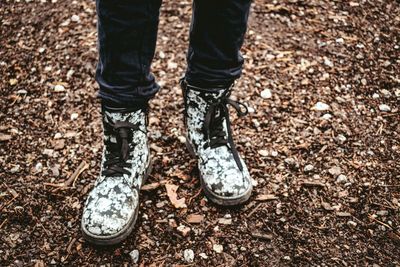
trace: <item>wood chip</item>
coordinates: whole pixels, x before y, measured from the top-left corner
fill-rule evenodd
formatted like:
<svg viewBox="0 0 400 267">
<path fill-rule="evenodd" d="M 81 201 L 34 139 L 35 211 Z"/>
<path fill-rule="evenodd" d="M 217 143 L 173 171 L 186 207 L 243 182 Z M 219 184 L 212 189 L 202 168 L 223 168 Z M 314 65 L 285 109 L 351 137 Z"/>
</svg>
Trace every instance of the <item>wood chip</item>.
<svg viewBox="0 0 400 267">
<path fill-rule="evenodd" d="M 256 198 L 257 201 L 265 201 L 276 200 L 279 198 L 274 195 L 270 194 L 264 194 L 262 195 L 258 195 Z"/>
<path fill-rule="evenodd" d="M 179 186 L 172 184 L 165 184 L 167 194 L 172 205 L 176 208 L 185 208 L 187 207 L 185 203 L 185 198 L 178 199 L 177 192 L 177 190 Z"/>
<path fill-rule="evenodd" d="M 10 135 L 0 133 L 0 142 L 3 142 L 8 141 L 12 139 L 12 136 Z"/>
<path fill-rule="evenodd" d="M 187 222 L 193 224 L 201 223 L 204 219 L 204 215 L 198 214 L 189 214 L 186 219 Z"/>
</svg>

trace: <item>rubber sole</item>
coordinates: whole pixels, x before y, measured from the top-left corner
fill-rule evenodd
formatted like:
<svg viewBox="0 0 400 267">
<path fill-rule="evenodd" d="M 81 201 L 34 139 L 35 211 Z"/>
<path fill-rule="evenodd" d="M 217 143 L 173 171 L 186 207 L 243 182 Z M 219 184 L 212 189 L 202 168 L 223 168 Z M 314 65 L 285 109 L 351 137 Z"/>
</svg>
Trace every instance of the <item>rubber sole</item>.
<svg viewBox="0 0 400 267">
<path fill-rule="evenodd" d="M 114 245 L 119 243 L 125 240 L 132 232 L 135 226 L 138 215 L 139 204 L 138 204 L 135 211 L 133 216 L 132 216 L 127 224 L 121 231 L 114 235 L 103 237 L 105 236 L 100 236 L 94 235 L 88 232 L 85 228 L 82 220 L 81 224 L 81 228 L 84 239 L 93 244 L 103 246 L 110 245 Z M 149 156 L 149 162 L 144 175 L 142 185 L 144 185 L 147 179 L 151 172 L 153 163 Z"/>
<path fill-rule="evenodd" d="M 242 204 L 246 202 L 250 197 L 252 192 L 252 188 L 253 188 L 252 184 L 250 182 L 250 187 L 242 194 L 238 196 L 232 197 L 226 197 L 218 195 L 214 193 L 205 185 L 203 177 L 200 172 L 200 175 L 199 173 L 202 188 L 207 198 L 209 199 L 214 203 L 223 206 L 234 206 Z M 195 154 L 193 146 L 190 142 L 187 136 L 186 137 L 186 146 L 191 156 L 199 160 L 196 154 Z"/>
</svg>

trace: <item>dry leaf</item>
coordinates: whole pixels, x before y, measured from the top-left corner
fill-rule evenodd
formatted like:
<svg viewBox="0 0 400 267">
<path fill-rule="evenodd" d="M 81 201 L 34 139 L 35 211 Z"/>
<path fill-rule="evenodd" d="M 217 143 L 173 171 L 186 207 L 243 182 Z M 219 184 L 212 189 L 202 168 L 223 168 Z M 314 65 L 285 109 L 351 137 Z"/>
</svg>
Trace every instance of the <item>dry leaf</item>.
<svg viewBox="0 0 400 267">
<path fill-rule="evenodd" d="M 187 207 L 185 203 L 185 198 L 178 199 L 177 192 L 177 190 L 179 186 L 171 184 L 167 184 L 165 185 L 168 197 L 169 197 L 170 201 L 175 208 L 185 208 Z"/>
</svg>

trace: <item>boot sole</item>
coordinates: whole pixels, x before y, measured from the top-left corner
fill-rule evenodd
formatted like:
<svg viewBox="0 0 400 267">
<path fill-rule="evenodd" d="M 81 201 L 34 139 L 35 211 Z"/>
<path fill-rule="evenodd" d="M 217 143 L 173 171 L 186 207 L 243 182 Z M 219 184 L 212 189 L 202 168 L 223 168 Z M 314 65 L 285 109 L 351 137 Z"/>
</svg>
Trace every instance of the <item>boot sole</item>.
<svg viewBox="0 0 400 267">
<path fill-rule="evenodd" d="M 203 177 L 201 173 L 199 173 L 202 188 L 207 198 L 211 200 L 214 203 L 223 206 L 234 206 L 239 205 L 244 203 L 250 198 L 252 191 L 253 186 L 251 182 L 249 187 L 246 192 L 245 192 L 241 195 L 234 197 L 226 197 L 217 195 L 208 189 L 209 188 L 205 185 Z M 195 154 L 193 146 L 189 140 L 187 136 L 186 137 L 186 146 L 191 156 L 199 160 L 196 154 Z"/>
<path fill-rule="evenodd" d="M 134 215 L 130 219 L 126 226 L 119 232 L 117 234 L 105 237 L 103 236 L 94 235 L 88 232 L 85 228 L 82 220 L 81 226 L 82 234 L 85 240 L 95 245 L 99 245 L 103 246 L 108 245 L 114 245 L 119 243 L 125 240 L 132 232 L 135 226 L 136 222 L 138 216 L 139 204 L 138 204 L 135 210 Z M 151 172 L 153 163 L 149 156 L 149 161 L 143 178 L 142 185 L 144 185 L 147 179 Z"/>
</svg>

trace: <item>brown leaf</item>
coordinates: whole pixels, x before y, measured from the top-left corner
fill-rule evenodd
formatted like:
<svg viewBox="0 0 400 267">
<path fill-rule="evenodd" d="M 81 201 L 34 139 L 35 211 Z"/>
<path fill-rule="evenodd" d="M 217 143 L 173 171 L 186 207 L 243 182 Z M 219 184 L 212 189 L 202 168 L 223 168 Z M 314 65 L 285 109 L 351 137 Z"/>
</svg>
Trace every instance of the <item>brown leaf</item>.
<svg viewBox="0 0 400 267">
<path fill-rule="evenodd" d="M 192 224 L 201 223 L 204 219 L 204 215 L 198 214 L 189 214 L 186 219 L 187 222 Z"/>
<path fill-rule="evenodd" d="M 178 199 L 177 192 L 177 190 L 179 186 L 171 184 L 165 184 L 166 190 L 170 201 L 175 208 L 185 208 L 187 207 L 185 203 L 185 198 Z"/>
</svg>

